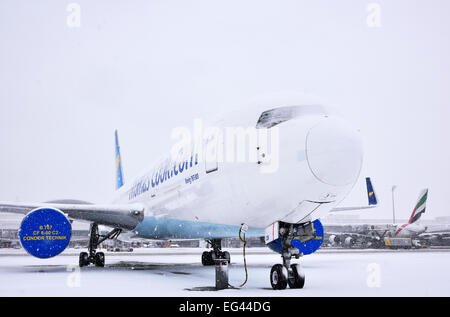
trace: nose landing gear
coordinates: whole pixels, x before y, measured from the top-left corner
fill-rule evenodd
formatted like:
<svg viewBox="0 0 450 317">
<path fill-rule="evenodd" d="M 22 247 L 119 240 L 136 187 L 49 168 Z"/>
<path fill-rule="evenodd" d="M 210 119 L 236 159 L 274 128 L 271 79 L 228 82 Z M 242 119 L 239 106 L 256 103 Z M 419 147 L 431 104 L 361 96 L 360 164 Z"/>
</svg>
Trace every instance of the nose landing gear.
<svg viewBox="0 0 450 317">
<path fill-rule="evenodd" d="M 287 285 L 293 289 L 298 289 L 303 288 L 305 281 L 305 275 L 302 268 L 300 264 L 290 264 L 291 254 L 287 257 L 283 255 L 283 264 L 276 264 L 272 267 L 270 275 L 270 279 L 271 285 L 274 290 L 281 290 L 286 289 Z"/>
<path fill-rule="evenodd" d="M 268 247 L 274 251 L 282 255 L 283 264 L 277 264 L 272 267 L 270 274 L 270 279 L 271 285 L 274 290 L 279 290 L 286 289 L 287 285 L 293 289 L 303 288 L 305 283 L 305 275 L 300 264 L 291 264 L 291 258 L 294 257 L 298 259 L 300 256 L 313 253 L 320 247 L 323 242 L 323 227 L 319 220 L 312 222 L 293 224 L 281 222 L 277 222 L 266 228 L 265 235 L 265 241 Z"/>
<path fill-rule="evenodd" d="M 104 241 L 107 239 L 114 239 L 118 237 L 122 231 L 122 229 L 116 228 L 112 230 L 112 231 L 105 235 L 100 235 L 97 224 L 92 222 L 90 229 L 90 237 L 88 249 L 88 253 L 86 252 L 81 252 L 79 256 L 79 266 L 81 267 L 86 266 L 90 264 L 93 264 L 98 267 L 104 267 L 105 261 L 105 256 L 103 252 L 96 252 L 97 247 Z"/>
</svg>

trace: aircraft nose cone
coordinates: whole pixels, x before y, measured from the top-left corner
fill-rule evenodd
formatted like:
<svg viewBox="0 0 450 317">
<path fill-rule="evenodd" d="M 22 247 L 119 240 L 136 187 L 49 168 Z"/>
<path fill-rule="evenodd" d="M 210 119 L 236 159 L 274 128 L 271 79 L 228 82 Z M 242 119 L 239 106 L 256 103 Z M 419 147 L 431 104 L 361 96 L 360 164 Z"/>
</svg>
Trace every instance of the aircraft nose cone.
<svg viewBox="0 0 450 317">
<path fill-rule="evenodd" d="M 361 169 L 363 156 L 362 143 L 360 133 L 346 124 L 343 120 L 335 118 L 328 118 L 309 130 L 306 141 L 306 154 L 309 167 L 316 178 L 322 182 L 330 185 L 339 186 L 344 186 L 356 182 Z"/>
</svg>

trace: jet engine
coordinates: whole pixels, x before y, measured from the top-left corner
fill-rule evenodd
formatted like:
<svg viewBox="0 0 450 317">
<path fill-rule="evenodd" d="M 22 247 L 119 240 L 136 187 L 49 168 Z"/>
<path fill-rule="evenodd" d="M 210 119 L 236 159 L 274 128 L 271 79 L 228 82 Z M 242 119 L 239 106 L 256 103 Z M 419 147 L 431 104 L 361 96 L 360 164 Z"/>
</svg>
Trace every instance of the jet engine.
<svg viewBox="0 0 450 317">
<path fill-rule="evenodd" d="M 356 242 L 354 238 L 350 236 L 347 236 L 344 241 L 344 245 L 348 247 L 352 247 L 355 243 Z"/>
<path fill-rule="evenodd" d="M 330 235 L 329 237 L 329 241 L 332 245 L 336 245 L 340 243 L 341 241 L 340 237 L 336 235 L 332 234 L 334 235 Z"/>
</svg>

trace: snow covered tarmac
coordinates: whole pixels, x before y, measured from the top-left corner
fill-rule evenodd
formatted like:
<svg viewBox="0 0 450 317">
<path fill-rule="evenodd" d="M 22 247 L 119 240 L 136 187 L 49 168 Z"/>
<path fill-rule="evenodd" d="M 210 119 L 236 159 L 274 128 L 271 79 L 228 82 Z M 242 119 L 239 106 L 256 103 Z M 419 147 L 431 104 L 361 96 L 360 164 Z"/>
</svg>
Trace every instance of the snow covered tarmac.
<svg viewBox="0 0 450 317">
<path fill-rule="evenodd" d="M 306 276 L 305 289 L 274 291 L 270 288 L 269 275 L 272 264 L 281 263 L 280 256 L 264 248 L 248 249 L 247 256 L 249 279 L 245 288 L 214 291 L 215 267 L 202 267 L 200 260 L 202 249 L 138 249 L 130 253 L 106 253 L 106 264 L 105 268 L 89 267 L 78 268 L 78 253 L 83 250 L 68 249 L 55 258 L 43 260 L 31 257 L 22 250 L 0 249 L 0 296 L 206 296 L 376 296 L 450 296 L 450 250 L 389 251 L 323 250 L 294 262 L 300 261 L 303 265 Z M 245 277 L 241 249 L 231 249 L 232 264 L 229 268 L 230 284 L 235 285 L 241 284 Z"/>
</svg>

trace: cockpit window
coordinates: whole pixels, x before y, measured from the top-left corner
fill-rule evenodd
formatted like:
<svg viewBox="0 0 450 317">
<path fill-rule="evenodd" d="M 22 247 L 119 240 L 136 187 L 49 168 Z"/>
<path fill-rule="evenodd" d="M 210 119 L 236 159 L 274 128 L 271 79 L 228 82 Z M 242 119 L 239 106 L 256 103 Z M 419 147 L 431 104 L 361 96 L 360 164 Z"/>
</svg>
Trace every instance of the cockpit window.
<svg viewBox="0 0 450 317">
<path fill-rule="evenodd" d="M 302 106 L 286 106 L 264 111 L 260 116 L 257 123 L 256 128 L 270 128 L 276 125 L 301 115 L 312 114 L 321 114 L 325 115 L 327 114 L 324 107 L 319 105 L 304 105 Z"/>
</svg>

